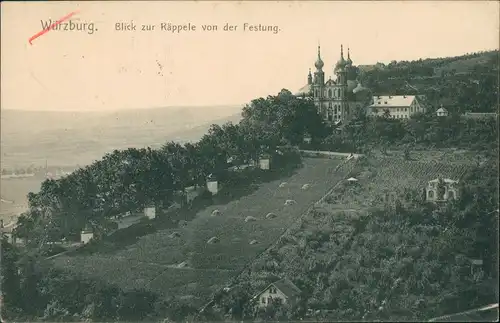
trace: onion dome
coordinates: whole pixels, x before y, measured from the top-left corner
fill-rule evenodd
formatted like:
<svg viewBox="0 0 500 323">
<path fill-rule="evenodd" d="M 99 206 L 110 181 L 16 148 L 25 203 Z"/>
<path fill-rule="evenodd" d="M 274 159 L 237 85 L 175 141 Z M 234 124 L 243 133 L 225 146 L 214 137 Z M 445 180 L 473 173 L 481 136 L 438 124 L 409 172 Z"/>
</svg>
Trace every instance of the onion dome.
<svg viewBox="0 0 500 323">
<path fill-rule="evenodd" d="M 315 63 L 315 67 L 319 70 L 323 69 L 324 63 L 321 58 L 320 53 L 320 46 L 318 46 L 318 57 Z"/>
<path fill-rule="evenodd" d="M 348 56 L 346 61 L 347 65 L 348 66 L 352 66 L 352 62 L 353 63 L 350 57 L 350 52 L 348 47 Z"/>
<path fill-rule="evenodd" d="M 335 71 L 340 71 L 345 69 L 347 62 L 345 60 L 343 56 L 343 47 L 341 44 L 341 56 L 335 67 Z"/>
</svg>

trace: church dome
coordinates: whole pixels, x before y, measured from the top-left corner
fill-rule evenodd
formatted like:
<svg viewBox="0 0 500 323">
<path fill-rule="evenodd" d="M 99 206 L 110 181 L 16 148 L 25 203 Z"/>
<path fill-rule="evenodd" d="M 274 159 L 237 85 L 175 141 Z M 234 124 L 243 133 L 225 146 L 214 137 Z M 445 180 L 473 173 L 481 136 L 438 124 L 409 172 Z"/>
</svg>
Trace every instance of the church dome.
<svg viewBox="0 0 500 323">
<path fill-rule="evenodd" d="M 324 64 L 324 63 L 321 58 L 320 50 L 320 46 L 318 46 L 318 55 L 317 59 L 315 63 L 315 67 L 319 70 L 323 68 Z"/>
<path fill-rule="evenodd" d="M 344 70 L 346 66 L 346 62 L 342 56 L 341 59 L 336 63 L 335 67 L 335 71 L 342 71 Z"/>
<path fill-rule="evenodd" d="M 348 47 L 348 56 L 346 61 L 346 65 L 350 67 L 351 65 L 352 67 L 353 62 L 350 57 L 350 51 Z"/>
<path fill-rule="evenodd" d="M 319 56 L 315 63 L 315 67 L 318 69 L 322 69 L 324 65 L 324 63 L 320 57 Z"/>
</svg>

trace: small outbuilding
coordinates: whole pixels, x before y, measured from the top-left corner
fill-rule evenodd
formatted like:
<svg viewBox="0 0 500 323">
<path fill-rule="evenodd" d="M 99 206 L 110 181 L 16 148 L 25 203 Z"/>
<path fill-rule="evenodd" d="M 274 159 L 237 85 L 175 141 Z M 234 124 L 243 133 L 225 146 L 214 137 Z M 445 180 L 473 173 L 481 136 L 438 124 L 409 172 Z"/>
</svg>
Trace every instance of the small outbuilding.
<svg viewBox="0 0 500 323">
<path fill-rule="evenodd" d="M 301 291 L 298 287 L 289 280 L 285 278 L 269 284 L 266 288 L 254 296 L 253 299 L 257 300 L 257 307 L 262 308 L 272 304 L 274 301 L 278 300 L 284 304 L 286 303 L 291 304 L 295 303 L 300 295 Z"/>
<path fill-rule="evenodd" d="M 437 116 L 440 117 L 444 117 L 448 116 L 448 112 L 444 107 L 440 107 L 436 112 Z"/>
</svg>

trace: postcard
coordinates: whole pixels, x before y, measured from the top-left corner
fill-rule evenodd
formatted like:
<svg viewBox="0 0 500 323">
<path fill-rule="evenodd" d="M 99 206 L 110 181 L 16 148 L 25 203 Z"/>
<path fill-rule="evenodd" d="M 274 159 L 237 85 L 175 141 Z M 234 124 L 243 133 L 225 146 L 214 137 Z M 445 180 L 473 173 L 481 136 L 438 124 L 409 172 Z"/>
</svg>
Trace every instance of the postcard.
<svg viewBox="0 0 500 323">
<path fill-rule="evenodd" d="M 498 198 L 499 2 L 489 1 L 91 1 L 13 2 L 1 3 L 1 204 L 1 240 L 0 321 L 176 322 L 353 321 L 498 321 Z"/>
</svg>

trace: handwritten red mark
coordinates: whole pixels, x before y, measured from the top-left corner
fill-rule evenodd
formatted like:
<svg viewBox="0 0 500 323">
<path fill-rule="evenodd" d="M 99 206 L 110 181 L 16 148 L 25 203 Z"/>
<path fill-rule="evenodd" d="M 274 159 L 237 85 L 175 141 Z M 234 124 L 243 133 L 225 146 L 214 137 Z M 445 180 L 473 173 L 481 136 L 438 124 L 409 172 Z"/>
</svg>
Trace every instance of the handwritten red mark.
<svg viewBox="0 0 500 323">
<path fill-rule="evenodd" d="M 78 11 L 74 11 L 63 17 L 57 21 L 53 23 L 50 27 L 42 30 L 36 34 L 32 36 L 29 40 L 30 45 L 32 45 L 32 41 L 48 32 L 54 28 L 56 26 L 72 17 L 74 15 L 78 13 Z"/>
</svg>

